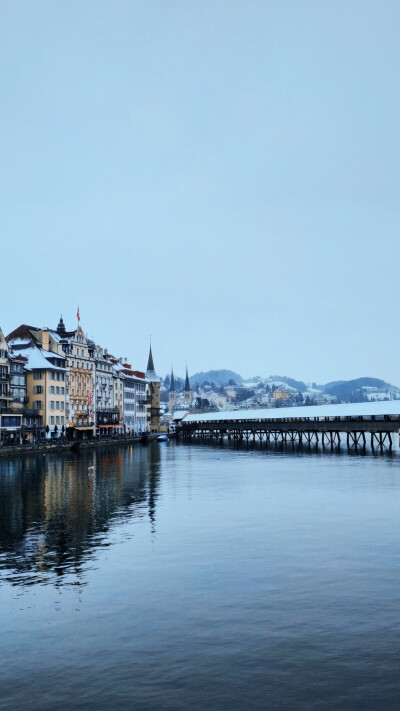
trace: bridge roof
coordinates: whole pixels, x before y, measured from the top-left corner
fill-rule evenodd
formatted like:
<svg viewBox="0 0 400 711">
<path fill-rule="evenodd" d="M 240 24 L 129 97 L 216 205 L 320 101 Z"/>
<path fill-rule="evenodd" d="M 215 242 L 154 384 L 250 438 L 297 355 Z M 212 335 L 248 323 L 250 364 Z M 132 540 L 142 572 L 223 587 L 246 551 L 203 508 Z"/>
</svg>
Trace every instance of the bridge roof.
<svg viewBox="0 0 400 711">
<path fill-rule="evenodd" d="M 378 401 L 359 403 L 328 405 L 259 409 L 239 411 L 224 411 L 202 414 L 191 414 L 185 418 L 184 423 L 216 421 L 272 420 L 302 418 L 351 417 L 366 417 L 388 415 L 400 415 L 400 400 L 392 401 Z"/>
</svg>

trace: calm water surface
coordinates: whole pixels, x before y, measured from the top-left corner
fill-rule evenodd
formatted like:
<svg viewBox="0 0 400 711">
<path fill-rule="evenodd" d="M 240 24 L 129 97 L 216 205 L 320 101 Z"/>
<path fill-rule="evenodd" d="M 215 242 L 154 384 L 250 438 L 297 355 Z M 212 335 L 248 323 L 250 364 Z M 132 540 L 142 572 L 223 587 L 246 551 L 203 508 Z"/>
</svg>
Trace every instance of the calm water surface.
<svg viewBox="0 0 400 711">
<path fill-rule="evenodd" d="M 0 709 L 185 709 L 400 710 L 400 558 L 400 460 L 398 455 L 356 455 L 307 452 L 156 443 L 147 446 L 0 460 Z"/>
</svg>

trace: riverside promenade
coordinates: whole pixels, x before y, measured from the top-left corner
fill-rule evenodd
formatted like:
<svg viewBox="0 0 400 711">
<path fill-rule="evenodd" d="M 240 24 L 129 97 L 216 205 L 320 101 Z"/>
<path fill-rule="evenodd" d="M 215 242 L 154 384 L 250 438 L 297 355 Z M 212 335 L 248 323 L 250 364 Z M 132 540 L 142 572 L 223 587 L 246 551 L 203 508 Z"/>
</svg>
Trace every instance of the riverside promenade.
<svg viewBox="0 0 400 711">
<path fill-rule="evenodd" d="M 7 446 L 0 446 L 0 458 L 5 458 L 15 456 L 20 456 L 26 454 L 33 454 L 68 451 L 69 450 L 76 450 L 97 448 L 114 446 L 129 445 L 135 443 L 146 443 L 155 439 L 159 436 L 159 433 L 149 434 L 136 436 L 124 435 L 113 438 L 108 438 L 81 440 L 66 441 L 56 440 L 49 440 L 35 444 L 26 444 Z"/>
</svg>

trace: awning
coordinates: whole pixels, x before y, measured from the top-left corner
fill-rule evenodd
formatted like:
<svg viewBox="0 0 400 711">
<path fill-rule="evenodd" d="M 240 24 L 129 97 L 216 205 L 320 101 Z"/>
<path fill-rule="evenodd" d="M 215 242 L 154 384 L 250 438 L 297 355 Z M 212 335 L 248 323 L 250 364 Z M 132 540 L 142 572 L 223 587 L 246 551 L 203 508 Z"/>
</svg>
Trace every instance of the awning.
<svg viewBox="0 0 400 711">
<path fill-rule="evenodd" d="M 113 424 L 115 425 L 99 425 L 98 428 L 116 428 L 123 427 L 123 425 L 117 425 Z"/>
<path fill-rule="evenodd" d="M 75 429 L 78 430 L 93 430 L 94 428 L 94 426 L 75 426 Z"/>
</svg>

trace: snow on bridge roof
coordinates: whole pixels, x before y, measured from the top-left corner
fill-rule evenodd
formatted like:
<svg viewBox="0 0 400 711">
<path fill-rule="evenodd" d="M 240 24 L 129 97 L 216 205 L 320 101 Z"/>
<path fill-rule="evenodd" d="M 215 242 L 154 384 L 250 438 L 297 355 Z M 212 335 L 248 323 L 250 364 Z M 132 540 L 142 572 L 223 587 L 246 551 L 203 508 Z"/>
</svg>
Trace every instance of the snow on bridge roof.
<svg viewBox="0 0 400 711">
<path fill-rule="evenodd" d="M 184 423 L 225 421 L 268 420 L 279 420 L 288 418 L 292 419 L 297 418 L 305 418 L 310 419 L 314 418 L 339 417 L 357 417 L 391 415 L 400 415 L 400 400 L 393 401 L 378 401 L 359 403 L 328 405 L 259 409 L 240 411 L 228 411 L 203 414 L 193 414 L 189 415 L 185 418 Z"/>
<path fill-rule="evenodd" d="M 173 415 L 173 419 L 174 421 L 181 420 L 185 418 L 186 419 L 188 415 L 188 411 L 186 410 L 181 410 L 179 411 L 175 411 Z"/>
</svg>

